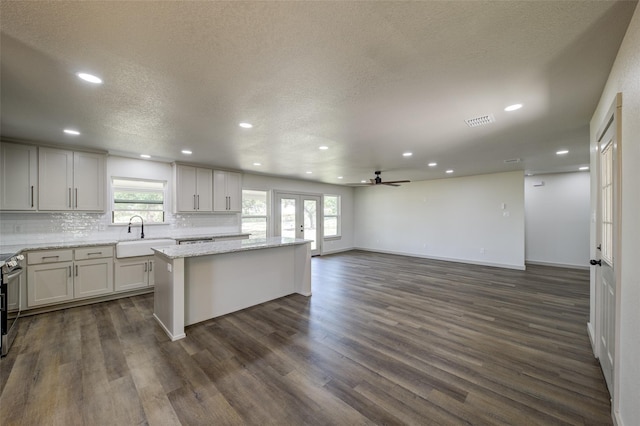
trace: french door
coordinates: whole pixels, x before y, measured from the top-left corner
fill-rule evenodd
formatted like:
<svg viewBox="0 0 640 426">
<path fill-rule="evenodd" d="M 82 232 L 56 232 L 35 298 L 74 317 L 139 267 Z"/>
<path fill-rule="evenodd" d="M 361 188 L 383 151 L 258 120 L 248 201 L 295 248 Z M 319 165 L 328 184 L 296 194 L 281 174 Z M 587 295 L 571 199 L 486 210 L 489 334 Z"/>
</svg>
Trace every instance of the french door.
<svg viewBox="0 0 640 426">
<path fill-rule="evenodd" d="M 598 134 L 598 195 L 596 229 L 597 254 L 595 259 L 591 261 L 591 265 L 598 265 L 595 275 L 596 283 L 596 310 L 595 314 L 596 324 L 596 350 L 610 394 L 615 399 L 617 332 L 618 322 L 619 293 L 617 287 L 619 280 L 618 262 L 619 258 L 619 179 L 619 158 L 620 144 L 619 99 L 617 99 Z"/>
<path fill-rule="evenodd" d="M 278 236 L 311 240 L 311 256 L 319 255 L 321 251 L 322 235 L 320 211 L 321 199 L 320 195 L 312 195 L 293 193 L 275 192 L 274 214 L 275 220 L 275 235 Z"/>
</svg>

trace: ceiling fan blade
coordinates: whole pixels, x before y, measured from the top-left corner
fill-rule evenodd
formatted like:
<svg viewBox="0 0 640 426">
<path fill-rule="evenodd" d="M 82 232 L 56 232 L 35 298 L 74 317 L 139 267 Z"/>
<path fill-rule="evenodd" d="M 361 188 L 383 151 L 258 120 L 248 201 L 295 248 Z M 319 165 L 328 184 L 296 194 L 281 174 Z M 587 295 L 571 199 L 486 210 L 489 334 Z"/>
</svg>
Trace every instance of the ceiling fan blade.
<svg viewBox="0 0 640 426">
<path fill-rule="evenodd" d="M 399 187 L 401 185 L 391 182 L 382 182 L 382 184 L 395 187 Z"/>
<path fill-rule="evenodd" d="M 385 181 L 381 183 L 388 184 L 407 183 L 409 183 L 412 181 L 408 180 L 399 180 L 397 181 Z"/>
<path fill-rule="evenodd" d="M 344 185 L 349 186 L 371 186 L 374 184 L 370 183 L 363 183 L 360 182 L 356 183 L 347 183 Z"/>
</svg>

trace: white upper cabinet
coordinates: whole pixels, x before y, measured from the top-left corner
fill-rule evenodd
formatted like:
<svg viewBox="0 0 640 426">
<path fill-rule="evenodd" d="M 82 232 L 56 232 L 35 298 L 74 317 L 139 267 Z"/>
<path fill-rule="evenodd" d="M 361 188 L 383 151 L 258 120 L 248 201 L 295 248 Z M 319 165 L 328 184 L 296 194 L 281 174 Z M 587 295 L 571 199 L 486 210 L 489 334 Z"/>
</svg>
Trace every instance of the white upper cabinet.
<svg viewBox="0 0 640 426">
<path fill-rule="evenodd" d="M 209 169 L 178 164 L 174 164 L 174 172 L 175 180 L 174 184 L 175 192 L 174 194 L 175 206 L 174 212 L 212 212 L 212 200 L 213 170 Z"/>
<path fill-rule="evenodd" d="M 77 152 L 53 148 L 39 147 L 39 210 L 60 211 L 70 210 L 87 211 L 104 211 L 105 197 L 105 158 L 104 154 Z"/>
<path fill-rule="evenodd" d="M 242 175 L 240 173 L 215 170 L 214 173 L 214 186 L 213 190 L 214 196 L 214 211 L 219 212 L 240 212 L 241 210 L 242 184 L 241 186 Z"/>
<path fill-rule="evenodd" d="M 1 143 L 0 148 L 0 210 L 8 210 L 25 211 L 37 209 L 38 191 L 38 184 L 37 175 L 38 171 L 37 158 L 37 147 L 28 145 L 8 143 Z"/>
</svg>

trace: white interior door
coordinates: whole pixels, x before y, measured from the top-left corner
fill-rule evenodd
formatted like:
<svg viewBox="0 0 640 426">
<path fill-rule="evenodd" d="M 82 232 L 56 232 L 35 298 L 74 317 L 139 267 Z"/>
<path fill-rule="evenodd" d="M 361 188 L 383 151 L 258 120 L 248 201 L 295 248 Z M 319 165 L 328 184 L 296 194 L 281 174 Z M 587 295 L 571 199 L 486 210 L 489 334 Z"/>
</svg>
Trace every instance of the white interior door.
<svg viewBox="0 0 640 426">
<path fill-rule="evenodd" d="M 619 220 L 619 179 L 618 160 L 619 150 L 617 108 L 613 108 L 599 134 L 598 145 L 598 198 L 597 221 L 597 258 L 590 261 L 596 268 L 596 329 L 597 353 L 610 394 L 614 395 L 616 340 L 617 322 L 616 323 L 618 300 L 616 263 L 619 258 L 618 224 Z"/>
<path fill-rule="evenodd" d="M 322 238 L 320 214 L 320 196 L 316 195 L 311 195 L 291 193 L 285 193 L 275 192 L 275 235 L 278 236 L 311 240 L 311 255 L 319 255 L 321 246 Z"/>
</svg>

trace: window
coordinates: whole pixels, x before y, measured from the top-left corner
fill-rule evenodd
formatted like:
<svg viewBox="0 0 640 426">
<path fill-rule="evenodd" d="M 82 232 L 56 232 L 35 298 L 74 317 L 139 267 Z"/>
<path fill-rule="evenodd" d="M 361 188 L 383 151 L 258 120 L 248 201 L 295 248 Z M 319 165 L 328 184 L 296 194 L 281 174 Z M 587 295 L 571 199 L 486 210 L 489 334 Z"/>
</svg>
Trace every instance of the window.
<svg viewBox="0 0 640 426">
<path fill-rule="evenodd" d="M 324 195 L 323 205 L 324 203 L 324 237 L 336 237 L 340 236 L 340 196 L 334 195 Z"/>
<path fill-rule="evenodd" d="M 601 169 L 600 173 L 601 185 L 601 255 L 608 264 L 613 265 L 613 181 L 613 156 L 612 143 L 610 143 L 601 151 Z"/>
<path fill-rule="evenodd" d="M 118 178 L 113 177 L 112 182 L 113 205 L 112 216 L 112 223 L 117 224 L 127 224 L 132 216 L 138 215 L 142 217 L 145 224 L 150 223 L 164 223 L 165 182 L 161 181 Z"/>
<path fill-rule="evenodd" d="M 268 234 L 268 192 L 259 190 L 242 190 L 242 232 L 251 234 L 249 238 L 266 238 Z"/>
</svg>

